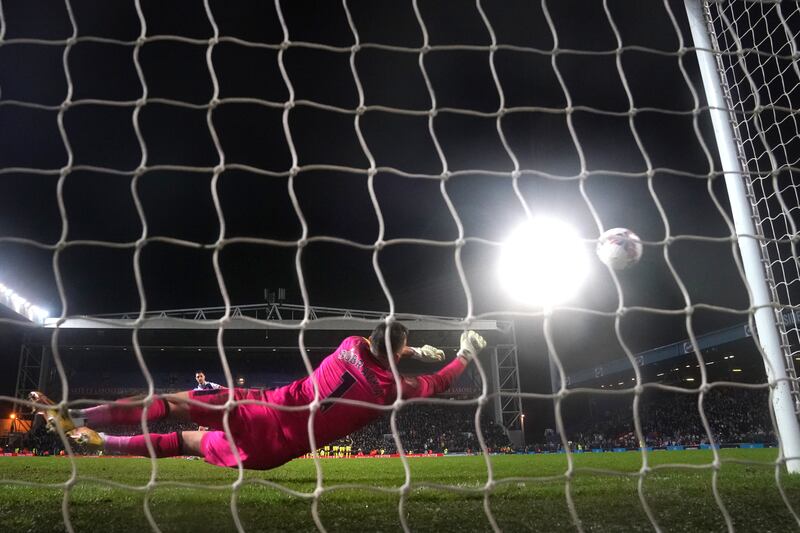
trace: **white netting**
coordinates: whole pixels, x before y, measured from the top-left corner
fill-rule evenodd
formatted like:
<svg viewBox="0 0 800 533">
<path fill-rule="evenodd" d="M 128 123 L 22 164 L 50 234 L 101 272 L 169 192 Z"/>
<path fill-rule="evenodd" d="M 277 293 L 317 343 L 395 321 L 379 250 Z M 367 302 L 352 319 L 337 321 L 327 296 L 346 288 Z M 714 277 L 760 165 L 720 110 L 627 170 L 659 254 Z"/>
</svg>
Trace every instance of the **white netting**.
<svg viewBox="0 0 800 533">
<path fill-rule="evenodd" d="M 800 410 L 800 395 L 796 378 L 794 356 L 800 345 L 793 301 L 797 299 L 795 285 L 799 276 L 795 241 L 797 233 L 795 218 L 800 205 L 797 188 L 793 174 L 797 162 L 798 124 L 794 111 L 800 77 L 797 65 L 796 35 L 800 16 L 796 4 L 748 4 L 743 10 L 720 4 L 711 4 L 710 21 L 715 29 L 719 49 L 727 54 L 719 55 L 723 74 L 730 87 L 729 97 L 735 129 L 740 133 L 739 143 L 744 167 L 749 171 L 753 189 L 752 201 L 765 239 L 762 243 L 773 279 L 775 303 L 783 304 L 776 309 L 785 345 L 786 366 L 792 381 L 792 394 Z"/>
<path fill-rule="evenodd" d="M 61 232 L 53 243 L 12 235 L 0 235 L 0 243 L 29 246 L 52 252 L 52 266 L 62 308 L 59 325 L 72 317 L 61 271 L 61 256 L 73 248 L 94 247 L 133 251 L 133 272 L 142 306 L 130 339 L 149 390 L 142 404 L 150 406 L 157 391 L 140 346 L 140 334 L 149 319 L 146 286 L 141 270 L 141 254 L 155 243 L 212 252 L 213 268 L 226 311 L 218 324 L 217 347 L 227 386 L 235 386 L 222 337 L 232 319 L 232 304 L 220 263 L 222 248 L 241 243 L 295 250 L 296 272 L 306 314 L 297 328 L 299 352 L 310 375 L 313 365 L 307 354 L 305 337 L 310 321 L 310 300 L 302 260 L 309 243 L 331 243 L 370 252 L 374 273 L 386 299 L 389 321 L 397 318 L 395 300 L 380 263 L 381 254 L 395 246 L 451 249 L 466 308 L 461 325 L 468 329 L 477 318 L 508 317 L 508 311 L 476 312 L 474 290 L 463 264 L 462 251 L 469 244 L 498 247 L 499 241 L 468 234 L 448 186 L 452 179 L 476 174 L 506 180 L 523 212 L 532 217 L 531 199 L 519 182 L 526 177 L 575 184 L 598 230 L 589 240 L 608 227 L 590 187 L 609 176 L 646 181 L 646 193 L 664 228 L 663 238 L 647 241 L 650 255 L 661 251 L 670 276 L 682 297 L 675 305 L 631 305 L 617 277 L 613 276 L 616 303 L 611 310 L 561 307 L 546 313 L 517 311 L 518 316 L 543 318 L 543 334 L 560 379 L 557 393 L 520 393 L 525 400 L 554 400 L 556 426 L 566 455 L 567 469 L 554 479 L 563 480 L 568 511 L 575 529 L 584 530 L 573 490 L 574 480 L 581 472 L 637 478 L 638 499 L 653 530 L 663 528 L 644 487 L 651 472 L 673 469 L 703 469 L 712 471 L 711 492 L 727 528 L 734 530 L 734 521 L 718 488 L 718 476 L 725 462 L 764 463 L 721 457 L 704 406 L 705 394 L 723 387 L 767 390 L 774 382 L 746 383 L 708 380 L 705 360 L 694 330 L 694 314 L 710 310 L 748 318 L 752 332 L 755 306 L 740 308 L 693 301 L 691 288 L 673 264 L 670 248 L 677 243 L 730 244 L 738 274 L 745 277 L 735 250 L 739 238 L 713 187 L 721 173 L 700 125 L 707 108 L 687 70 L 696 58 L 687 36 L 682 2 L 653 3 L 651 16 L 674 43 L 669 50 L 627 43 L 617 22 L 630 4 L 603 2 L 590 26 L 600 26 L 613 46 L 575 46 L 581 32 L 569 34 L 569 44 L 560 46 L 562 34 L 551 13 L 555 3 L 541 2 L 535 23 L 550 42 L 545 46 L 504 44 L 481 0 L 469 5 L 484 34 L 476 45 L 474 34 L 459 42 L 432 44 L 426 17 L 417 0 L 410 3 L 422 44 L 411 46 L 362 41 L 350 1 L 341 2 L 351 37 L 348 45 L 292 40 L 296 29 L 284 18 L 285 3 L 275 0 L 274 9 L 283 38 L 281 42 L 265 42 L 221 35 L 210 0 L 203 3 L 211 35 L 150 34 L 142 1 L 134 1 L 140 35 L 130 40 L 82 34 L 70 1 L 64 1 L 72 32 L 65 38 L 7 37 L 11 24 L 0 5 L 0 49 L 9 50 L 17 46 L 54 47 L 61 50 L 66 92 L 61 104 L 46 104 L 1 96 L 0 106 L 54 112 L 67 162 L 58 169 L 13 164 L 0 168 L 0 175 L 55 176 Z M 792 100 L 800 82 L 795 45 L 797 10 L 772 3 L 732 2 L 736 9 L 729 14 L 724 4 L 712 4 L 713 22 L 724 50 L 737 52 L 723 57 L 734 101 L 738 129 L 756 195 L 753 200 L 762 216 L 763 244 L 771 258 L 776 289 L 785 310 L 795 309 L 790 296 L 797 282 L 796 226 L 791 216 L 800 208 L 792 176 L 797 152 L 796 107 Z M 713 460 L 705 464 L 652 464 L 646 446 L 640 446 L 641 466 L 635 474 L 577 466 L 571 450 L 562 409 L 565 399 L 579 394 L 631 395 L 635 440 L 645 444 L 639 398 L 648 389 L 698 396 L 698 407 Z M 570 388 L 552 324 L 559 312 L 613 319 L 614 338 L 624 350 L 633 371 L 633 387 L 620 389 Z M 139 192 L 142 176 L 167 170 L 210 175 L 210 194 L 220 230 L 213 243 L 153 235 Z M 370 244 L 334 236 L 310 235 L 307 216 L 296 194 L 298 176 L 315 171 L 364 176 L 379 230 Z M 130 242 L 70 239 L 64 189 L 76 171 L 129 178 L 131 193 L 142 228 L 141 236 Z M 286 181 L 292 205 L 301 227 L 300 238 L 292 239 L 229 235 L 225 226 L 228 219 L 219 185 L 221 175 L 234 170 Z M 634 312 L 661 317 L 682 316 L 701 376 L 695 387 L 687 388 L 646 381 L 623 331 L 624 317 Z M 374 188 L 377 174 L 437 183 L 458 235 L 455 239 L 386 238 L 385 209 Z M 136 168 L 76 164 L 64 116 L 83 105 L 129 110 L 140 153 Z M 227 105 L 243 105 L 280 111 L 283 139 L 291 160 L 288 168 L 277 170 L 229 160 L 215 124 L 215 111 Z M 153 105 L 203 111 L 215 154 L 211 165 L 150 164 L 148 153 L 153 149 L 141 127 L 141 110 Z M 201 103 L 149 96 L 150 84 L 139 59 L 143 49 L 152 43 L 171 43 L 204 48 L 212 97 Z M 497 532 L 502 526 L 492 509 L 492 492 L 505 485 L 553 480 L 545 477 L 496 477 L 480 425 L 481 411 L 497 393 L 488 391 L 486 371 L 478 364 L 483 386 L 480 396 L 465 403 L 477 406 L 475 428 L 488 475 L 479 488 L 415 482 L 397 425 L 397 410 L 410 402 L 401 398 L 384 409 L 391 412 L 390 424 L 405 476 L 401 486 L 380 489 L 399 496 L 398 521 L 405 532 L 411 530 L 406 506 L 411 490 L 424 487 L 481 495 L 487 524 Z M 129 49 L 141 92 L 131 100 L 73 99 L 74 83 L 70 58 L 77 44 L 97 43 Z M 415 56 L 430 101 L 426 109 L 369 105 L 356 59 L 367 50 Z M 428 139 L 438 160 L 439 170 L 428 173 L 382 165 L 370 149 L 370 135 L 363 130 L 363 117 L 376 113 L 426 119 Z M 491 110 L 439 105 L 427 62 L 437 53 L 460 51 L 481 54 L 488 65 L 498 105 Z M 287 50 L 315 50 L 348 56 L 357 103 L 349 108 L 297 97 L 285 60 Z M 367 165 L 303 164 L 291 116 L 299 109 L 321 110 L 350 120 Z M 275 51 L 287 98 L 221 97 L 215 48 L 224 42 L 249 49 Z M 562 173 L 527 166 L 508 136 L 508 117 L 527 114 L 553 115 L 564 119 L 575 171 Z M 693 232 L 674 233 L 655 179 L 658 174 L 703 182 L 729 233 L 715 237 Z M 505 159 L 501 168 L 452 168 L 437 123 L 442 115 L 492 120 Z M 498 50 L 548 61 L 565 105 L 536 102 L 507 106 L 508 87 L 502 84 L 497 65 Z M 706 170 L 698 172 L 657 164 L 641 130 L 640 117 L 650 114 L 661 118 L 690 117 L 692 141 L 704 158 Z M 575 124 L 585 116 L 623 120 L 628 125 L 629 142 L 642 161 L 633 169 L 613 170 L 587 163 L 586 140 Z M 629 54 L 670 61 L 684 81 L 681 99 L 688 107 L 638 107 L 631 81 L 642 74 L 625 62 Z M 612 68 L 603 74 L 616 83 L 623 106 L 596 107 L 577 102 L 564 76 L 565 64 L 572 58 L 606 60 Z M 298 491 L 276 482 L 246 480 L 240 464 L 238 478 L 232 483 L 231 514 L 237 530 L 245 531 L 237 506 L 239 490 L 247 483 L 261 483 L 297 498 L 310 500 L 313 520 L 320 532 L 327 529 L 319 511 L 320 497 L 332 490 L 375 488 L 368 484 L 326 485 L 320 460 L 315 452 L 316 482 L 313 492 Z M 143 486 L 93 479 L 111 487 L 145 492 L 144 511 L 153 531 L 161 530 L 150 509 L 150 495 L 156 488 L 171 485 L 158 478 L 158 462 L 153 457 L 149 482 Z M 63 394 L 60 406 L 87 404 L 70 396 L 57 328 L 53 331 L 51 347 Z M 55 488 L 63 489 L 62 512 L 67 530 L 72 531 L 70 494 L 79 477 L 69 443 L 61 434 L 72 464 L 70 479 Z M 787 459 L 782 450 L 774 464 L 776 487 L 794 521 L 800 525 L 797 506 L 785 493 L 782 478 Z M 793 319 L 784 324 L 796 351 L 800 335 Z M 227 416 L 236 403 L 231 398 L 224 406 L 226 433 L 232 442 Z M 39 487 L 33 480 L 1 480 L 5 483 Z M 277 322 L 244 318 L 257 325 L 276 327 Z M 321 403 L 311 403 L 310 429 Z M 449 400 L 425 400 L 448 405 Z M 2 322 L 28 326 L 12 319 Z"/>
</svg>

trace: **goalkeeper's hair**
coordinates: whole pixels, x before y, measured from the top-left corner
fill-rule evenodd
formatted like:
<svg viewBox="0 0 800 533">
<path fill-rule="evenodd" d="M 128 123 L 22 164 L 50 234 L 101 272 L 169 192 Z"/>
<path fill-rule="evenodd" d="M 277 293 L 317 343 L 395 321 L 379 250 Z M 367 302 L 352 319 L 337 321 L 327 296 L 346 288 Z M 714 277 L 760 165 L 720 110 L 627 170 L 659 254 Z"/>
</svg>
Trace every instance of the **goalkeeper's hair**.
<svg viewBox="0 0 800 533">
<path fill-rule="evenodd" d="M 381 322 L 370 334 L 370 350 L 374 355 L 385 358 L 387 357 L 386 344 L 385 338 L 387 326 L 385 322 Z M 392 322 L 389 330 L 390 342 L 392 347 L 396 352 L 403 345 L 408 336 L 409 329 L 404 325 L 398 322 Z"/>
</svg>

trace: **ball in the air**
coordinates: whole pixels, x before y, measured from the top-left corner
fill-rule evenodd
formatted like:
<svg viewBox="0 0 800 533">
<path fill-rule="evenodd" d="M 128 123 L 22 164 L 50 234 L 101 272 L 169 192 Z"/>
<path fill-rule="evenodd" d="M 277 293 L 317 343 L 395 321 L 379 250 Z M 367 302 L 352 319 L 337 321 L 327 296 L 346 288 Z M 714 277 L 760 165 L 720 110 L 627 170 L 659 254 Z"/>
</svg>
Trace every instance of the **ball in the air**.
<svg viewBox="0 0 800 533">
<path fill-rule="evenodd" d="M 598 242 L 596 251 L 599 258 L 603 263 L 616 270 L 623 270 L 636 264 L 642 256 L 643 248 L 640 238 L 630 230 L 625 228 L 614 228 L 606 231 L 601 235 Z"/>
</svg>

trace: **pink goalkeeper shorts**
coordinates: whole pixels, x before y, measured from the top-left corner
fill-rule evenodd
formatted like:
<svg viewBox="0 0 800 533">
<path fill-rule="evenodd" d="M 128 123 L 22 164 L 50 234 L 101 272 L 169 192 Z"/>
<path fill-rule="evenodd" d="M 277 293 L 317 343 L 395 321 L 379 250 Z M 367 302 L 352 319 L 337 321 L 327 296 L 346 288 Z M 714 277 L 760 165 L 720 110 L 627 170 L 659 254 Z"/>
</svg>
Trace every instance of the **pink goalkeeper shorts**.
<svg viewBox="0 0 800 533">
<path fill-rule="evenodd" d="M 286 456 L 287 448 L 280 424 L 274 410 L 258 404 L 236 405 L 230 412 L 228 421 L 233 440 L 234 448 L 238 453 L 244 467 L 250 469 L 267 469 L 277 467 L 292 458 Z M 192 421 L 202 426 L 206 426 L 211 430 L 202 435 L 201 448 L 205 461 L 211 464 L 228 467 L 237 467 L 236 456 L 224 431 L 223 420 L 225 409 L 210 409 L 190 403 L 189 410 Z M 224 405 L 229 397 L 229 389 L 224 388 L 215 390 L 190 391 L 190 399 L 210 405 Z M 233 393 L 234 400 L 252 400 L 265 401 L 264 391 L 256 389 L 246 389 L 234 388 Z"/>
</svg>

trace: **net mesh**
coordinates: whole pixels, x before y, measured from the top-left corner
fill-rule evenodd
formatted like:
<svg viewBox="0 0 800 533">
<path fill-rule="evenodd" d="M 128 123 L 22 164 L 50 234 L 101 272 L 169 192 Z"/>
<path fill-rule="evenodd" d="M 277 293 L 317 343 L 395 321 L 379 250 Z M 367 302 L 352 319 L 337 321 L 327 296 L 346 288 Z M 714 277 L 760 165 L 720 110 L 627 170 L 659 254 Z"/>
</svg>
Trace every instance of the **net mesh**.
<svg viewBox="0 0 800 533">
<path fill-rule="evenodd" d="M 575 184 L 599 231 L 606 227 L 589 186 L 594 178 L 611 175 L 646 180 L 648 195 L 665 229 L 664 238 L 646 243 L 651 252 L 660 250 L 683 300 L 673 307 L 630 305 L 615 274 L 616 306 L 610 312 L 570 307 L 518 314 L 543 319 L 543 334 L 560 380 L 553 394 L 521 393 L 523 400 L 553 400 L 557 427 L 568 468 L 554 480 L 563 480 L 568 511 L 575 529 L 584 530 L 573 487 L 580 472 L 613 476 L 631 476 L 615 470 L 576 467 L 562 405 L 571 395 L 629 395 L 642 464 L 635 475 L 639 502 L 654 530 L 663 529 L 645 489 L 647 477 L 660 469 L 710 469 L 712 495 L 729 531 L 735 525 L 717 486 L 724 462 L 764 463 L 721 457 L 705 410 L 704 397 L 721 386 L 766 390 L 774 383 L 711 382 L 707 379 L 705 359 L 694 331 L 693 314 L 704 309 L 748 317 L 752 332 L 754 307 L 738 308 L 694 302 L 688 284 L 671 261 L 671 248 L 676 242 L 729 243 L 741 278 L 745 276 L 736 254 L 737 235 L 713 187 L 720 174 L 700 122 L 707 108 L 687 70 L 695 55 L 684 34 L 682 6 L 666 1 L 658 5 L 658 20 L 678 45 L 668 50 L 626 43 L 617 23 L 620 6 L 603 1 L 596 24 L 612 36 L 613 46 L 604 50 L 565 43 L 551 13 L 553 2 L 541 2 L 538 22 L 552 46 L 528 46 L 501 43 L 483 1 L 471 5 L 484 33 L 483 44 L 432 44 L 427 20 L 417 0 L 410 3 L 422 44 L 409 46 L 362 41 L 348 0 L 341 3 L 350 33 L 350 44 L 336 45 L 294 39 L 295 30 L 284 16 L 285 3 L 276 0 L 274 6 L 283 41 L 265 42 L 221 35 L 211 1 L 202 3 L 212 35 L 205 37 L 151 33 L 141 0 L 133 3 L 141 32 L 132 40 L 82 34 L 70 0 L 64 1 L 71 29 L 67 38 L 7 37 L 11 24 L 0 5 L 0 47 L 7 50 L 19 46 L 53 47 L 61 51 L 66 90 L 63 101 L 53 105 L 15 99 L 0 98 L 1 106 L 54 112 L 67 162 L 59 168 L 11 165 L 0 168 L 0 175 L 55 176 L 61 231 L 54 243 L 3 234 L 1 243 L 29 246 L 52 252 L 52 266 L 62 307 L 59 325 L 72 316 L 61 270 L 62 256 L 75 247 L 94 247 L 132 250 L 135 281 L 141 303 L 140 314 L 133 324 L 131 342 L 148 389 L 142 405 L 151 405 L 157 390 L 140 346 L 140 334 L 147 321 L 148 301 L 141 269 L 141 254 L 146 247 L 158 243 L 212 252 L 213 269 L 227 312 L 218 321 L 217 349 L 227 385 L 235 386 L 222 336 L 231 320 L 232 304 L 220 264 L 220 253 L 225 246 L 247 244 L 293 249 L 305 316 L 298 326 L 299 353 L 310 376 L 313 365 L 307 354 L 305 337 L 309 322 L 310 299 L 301 259 L 309 243 L 328 242 L 370 252 L 374 272 L 388 303 L 388 321 L 396 317 L 395 301 L 378 258 L 388 247 L 404 245 L 451 248 L 466 306 L 462 324 L 466 329 L 478 318 L 498 313 L 475 313 L 473 290 L 462 262 L 462 250 L 471 243 L 499 246 L 499 242 L 469 235 L 447 185 L 453 178 L 478 174 L 508 180 L 522 209 L 530 216 L 535 214 L 520 183 L 526 176 Z M 800 207 L 793 175 L 798 137 L 794 98 L 800 84 L 795 45 L 797 6 L 767 2 L 711 3 L 709 16 L 724 51 L 721 59 L 730 90 L 743 156 L 752 174 L 753 202 L 761 216 L 760 227 L 782 309 L 795 310 L 791 297 L 798 281 L 795 214 Z M 561 310 L 607 317 L 633 371 L 633 387 L 616 389 L 570 387 L 552 322 Z M 141 177 L 164 170 L 211 175 L 209 192 L 219 224 L 219 234 L 212 244 L 151 234 L 148 217 L 139 193 Z M 307 216 L 296 194 L 298 176 L 313 170 L 365 176 L 379 230 L 372 244 L 336 237 L 310 235 Z M 64 187 L 79 170 L 129 178 L 131 194 L 143 230 L 133 242 L 70 239 Z M 219 178 L 230 170 L 286 180 L 292 205 L 301 226 L 301 237 L 292 240 L 228 235 Z M 705 464 L 652 464 L 646 447 L 640 408 L 642 394 L 649 389 L 695 396 L 713 461 Z M 661 316 L 683 316 L 701 378 L 696 387 L 687 388 L 646 381 L 623 332 L 623 318 L 632 311 Z M 382 205 L 374 188 L 378 173 L 436 183 L 458 233 L 456 239 L 387 238 Z M 73 141 L 65 126 L 65 116 L 82 105 L 128 110 L 141 154 L 133 169 L 74 163 Z M 217 109 L 233 104 L 278 110 L 281 115 L 283 141 L 291 157 L 288 168 L 276 170 L 228 160 L 214 119 Z M 150 164 L 151 147 L 141 125 L 142 109 L 155 105 L 203 111 L 215 156 L 209 165 Z M 139 60 L 143 49 L 155 42 L 203 47 L 212 91 L 209 100 L 201 103 L 149 96 L 150 83 Z M 75 99 L 71 55 L 80 43 L 113 44 L 130 50 L 141 93 L 129 100 Z M 506 484 L 552 481 L 553 477 L 496 478 L 480 424 L 481 411 L 495 394 L 488 390 L 485 369 L 478 364 L 484 390 L 469 404 L 476 405 L 475 429 L 488 473 L 481 487 L 439 485 L 414 480 L 397 424 L 397 412 L 410 401 L 399 398 L 385 409 L 391 412 L 390 427 L 403 465 L 404 483 L 383 490 L 399 496 L 398 521 L 404 531 L 411 531 L 406 504 L 413 489 L 426 487 L 482 495 L 485 518 L 494 531 L 502 529 L 492 509 L 492 492 Z M 364 116 L 375 113 L 423 118 L 440 168 L 432 174 L 379 165 L 363 127 Z M 430 105 L 417 109 L 368 104 L 356 59 L 367 50 L 415 56 Z M 440 106 L 428 66 L 433 55 L 454 50 L 482 54 L 488 65 L 498 105 L 492 110 Z M 275 100 L 250 97 L 221 97 L 215 48 L 224 43 L 274 51 L 288 98 Z M 507 136 L 508 118 L 520 114 L 551 114 L 565 121 L 578 171 L 564 174 L 527 167 Z M 366 166 L 301 163 L 292 115 L 305 108 L 329 112 L 351 120 Z M 294 81 L 284 62 L 288 50 L 316 50 L 348 56 L 357 104 L 346 108 L 296 96 Z M 703 181 L 730 233 L 721 237 L 671 232 L 670 219 L 654 180 L 657 174 Z M 438 124 L 444 114 L 492 120 L 505 158 L 504 171 L 487 168 L 452 169 Z M 507 106 L 508 89 L 501 81 L 496 60 L 499 50 L 547 60 L 566 104 Z M 662 117 L 691 117 L 693 140 L 705 156 L 707 171 L 699 173 L 659 166 L 639 126 L 646 113 Z M 629 172 L 592 167 L 577 123 L 582 115 L 623 119 L 643 165 Z M 636 106 L 632 81 L 636 68 L 624 60 L 636 53 L 654 61 L 664 58 L 679 68 L 690 104 L 683 109 Z M 618 79 L 625 104 L 600 108 L 581 104 L 565 79 L 565 62 L 576 57 L 610 61 L 613 65 L 604 75 Z M 245 479 L 241 463 L 231 489 L 230 511 L 237 530 L 246 531 L 238 512 L 239 491 L 246 483 L 260 483 L 311 503 L 313 521 L 320 531 L 327 530 L 319 512 L 320 498 L 329 491 L 375 487 L 360 484 L 326 485 L 320 458 L 315 452 L 316 483 L 313 492 L 299 491 L 277 482 Z M 149 482 L 142 486 L 98 479 L 93 481 L 112 487 L 145 492 L 144 513 L 153 531 L 161 529 L 150 508 L 151 495 L 158 486 L 196 486 L 160 480 L 158 462 L 152 458 Z M 69 479 L 53 488 L 63 489 L 62 510 L 66 530 L 73 531 L 71 492 L 80 478 L 69 442 L 61 435 L 72 465 Z M 85 402 L 68 397 L 69 384 L 60 349 L 60 328 L 52 332 L 51 349 L 63 392 L 59 405 L 84 406 Z M 776 486 L 789 513 L 800 526 L 797 504 L 788 498 L 781 479 L 787 458 L 781 452 L 774 464 Z M 784 337 L 796 352 L 800 337 L 794 315 L 784 322 Z M 224 406 L 226 436 L 233 442 L 227 418 L 236 403 L 232 397 Z M 310 405 L 309 430 L 321 405 L 318 399 Z M 6 480 L 2 483 L 41 487 L 33 480 Z M 275 322 L 252 320 L 256 324 L 275 327 Z M 788 359 L 795 392 L 797 383 Z M 4 323 L 26 324 L 5 318 Z"/>
<path fill-rule="evenodd" d="M 800 341 L 796 324 L 792 294 L 797 299 L 794 285 L 798 277 L 794 236 L 798 233 L 793 214 L 799 208 L 797 188 L 793 178 L 793 167 L 796 163 L 797 121 L 792 111 L 797 89 L 795 37 L 798 17 L 797 5 L 751 4 L 745 9 L 738 10 L 712 3 L 709 15 L 721 54 L 719 58 L 722 72 L 729 86 L 728 95 L 735 129 L 739 134 L 739 146 L 743 167 L 750 172 L 752 198 L 765 255 L 769 262 L 768 273 L 772 275 L 773 300 L 781 305 L 776 310 L 785 348 L 786 366 L 791 382 L 794 401 L 800 409 L 800 393 L 795 372 L 794 357 Z"/>
</svg>

